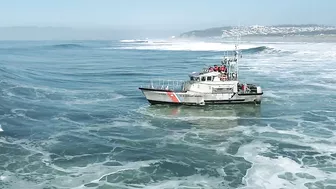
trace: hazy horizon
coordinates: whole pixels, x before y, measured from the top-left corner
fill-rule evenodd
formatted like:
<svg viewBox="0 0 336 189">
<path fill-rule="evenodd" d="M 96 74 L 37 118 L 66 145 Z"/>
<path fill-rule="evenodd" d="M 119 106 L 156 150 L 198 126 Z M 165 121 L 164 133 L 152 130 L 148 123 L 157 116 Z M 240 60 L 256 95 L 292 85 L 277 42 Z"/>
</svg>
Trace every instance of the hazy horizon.
<svg viewBox="0 0 336 189">
<path fill-rule="evenodd" d="M 83 37 L 81 38 L 103 39 L 133 37 L 137 38 L 150 37 L 166 37 L 188 31 L 225 26 L 268 25 L 293 24 L 310 24 L 329 25 L 336 26 L 334 7 L 336 7 L 336 2 L 324 0 L 314 0 L 300 1 L 284 0 L 280 2 L 274 1 L 261 0 L 257 3 L 246 0 L 242 0 L 225 2 L 219 0 L 197 1 L 188 0 L 182 1 L 175 0 L 165 1 L 145 0 L 141 1 L 119 0 L 103 0 L 99 1 L 81 0 L 66 1 L 62 0 L 51 2 L 40 0 L 23 1 L 15 0 L 2 2 L 0 9 L 0 39 L 20 39 L 55 38 L 59 39 L 64 38 L 68 39 Z M 77 34 L 71 33 L 71 30 L 76 30 Z"/>
<path fill-rule="evenodd" d="M 32 26 L 14 26 L 12 27 L 0 27 L 0 40 L 116 40 L 128 38 L 146 38 L 150 37 L 157 38 L 165 38 L 169 37 L 173 35 L 177 35 L 182 31 L 177 31 L 169 30 L 171 31 L 157 30 L 135 30 L 103 28 L 82 28 L 60 27 L 52 27 L 48 26 L 44 27 Z"/>
</svg>

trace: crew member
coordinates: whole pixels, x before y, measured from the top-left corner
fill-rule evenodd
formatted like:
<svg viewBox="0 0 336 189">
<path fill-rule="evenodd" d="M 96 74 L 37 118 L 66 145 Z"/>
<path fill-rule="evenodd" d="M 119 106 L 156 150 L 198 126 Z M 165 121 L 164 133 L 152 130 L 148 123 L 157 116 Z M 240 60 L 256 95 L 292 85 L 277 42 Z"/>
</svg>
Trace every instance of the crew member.
<svg viewBox="0 0 336 189">
<path fill-rule="evenodd" d="M 219 71 L 219 70 L 217 66 L 218 65 L 214 65 L 214 70 L 215 72 Z"/>
</svg>

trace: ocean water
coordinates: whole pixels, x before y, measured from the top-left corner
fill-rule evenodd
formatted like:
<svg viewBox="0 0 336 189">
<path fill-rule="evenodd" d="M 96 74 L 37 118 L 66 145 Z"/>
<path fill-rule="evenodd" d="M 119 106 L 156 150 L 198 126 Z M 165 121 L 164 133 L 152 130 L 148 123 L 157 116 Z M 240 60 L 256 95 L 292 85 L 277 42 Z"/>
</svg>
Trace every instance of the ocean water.
<svg viewBox="0 0 336 189">
<path fill-rule="evenodd" d="M 151 40 L 147 42 L 133 40 L 113 41 L 0 41 L 0 188 L 8 189 L 27 188 L 47 189 L 70 188 L 82 189 L 133 188 L 181 188 L 186 189 L 209 188 L 270 189 L 329 189 L 336 188 L 336 43 L 278 42 L 242 42 L 243 56 L 240 63 L 240 81 L 258 84 L 263 88 L 264 94 L 261 106 L 247 105 L 192 107 L 150 106 L 138 88 L 148 84 L 149 80 L 159 78 L 185 80 L 188 73 L 202 69 L 205 64 L 219 64 L 224 50 L 232 50 L 234 45 L 230 42 L 174 40 Z"/>
</svg>

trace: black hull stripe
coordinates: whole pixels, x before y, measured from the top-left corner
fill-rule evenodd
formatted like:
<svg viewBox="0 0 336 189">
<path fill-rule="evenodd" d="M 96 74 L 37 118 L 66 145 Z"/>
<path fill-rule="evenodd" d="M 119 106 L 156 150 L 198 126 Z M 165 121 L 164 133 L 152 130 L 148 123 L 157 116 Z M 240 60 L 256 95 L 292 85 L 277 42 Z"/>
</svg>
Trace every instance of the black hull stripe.
<svg viewBox="0 0 336 189">
<path fill-rule="evenodd" d="M 160 101 L 148 100 L 149 103 L 153 105 L 160 104 L 174 105 L 178 106 L 183 105 L 198 105 L 195 103 L 182 103 L 168 102 Z"/>
<path fill-rule="evenodd" d="M 239 96 L 244 96 L 257 95 L 263 95 L 263 91 L 262 93 L 242 93 L 240 94 L 238 93 Z"/>
<path fill-rule="evenodd" d="M 258 104 L 262 103 L 258 101 L 252 101 L 236 100 L 230 100 L 232 101 L 227 100 L 227 101 L 222 100 L 220 101 L 205 101 L 205 105 L 218 104 Z M 182 105 L 199 105 L 201 104 L 191 103 L 180 103 L 168 102 L 162 101 L 148 100 L 149 103 L 153 105 L 158 104 L 162 104 L 177 105 L 175 106 Z"/>
<path fill-rule="evenodd" d="M 141 90 L 148 91 L 154 91 L 167 92 L 174 92 L 171 90 L 159 89 L 145 88 L 140 87 L 139 89 Z"/>
</svg>

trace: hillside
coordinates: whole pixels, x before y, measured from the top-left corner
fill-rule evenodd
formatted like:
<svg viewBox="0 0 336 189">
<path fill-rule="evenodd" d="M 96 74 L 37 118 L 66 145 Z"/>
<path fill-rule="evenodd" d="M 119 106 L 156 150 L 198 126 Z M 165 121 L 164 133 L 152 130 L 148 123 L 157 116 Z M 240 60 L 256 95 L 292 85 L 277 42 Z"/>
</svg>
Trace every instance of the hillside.
<svg viewBox="0 0 336 189">
<path fill-rule="evenodd" d="M 196 30 L 190 31 L 180 34 L 180 37 L 185 38 L 193 37 L 212 38 L 219 38 L 232 37 L 238 34 L 242 36 L 292 36 L 299 35 L 297 36 L 308 35 L 336 35 L 336 27 L 332 26 L 328 26 L 309 24 L 311 25 L 285 25 L 267 26 L 263 26 L 257 25 L 240 27 L 240 28 L 228 26 L 224 27 L 211 28 L 202 30 Z"/>
</svg>

